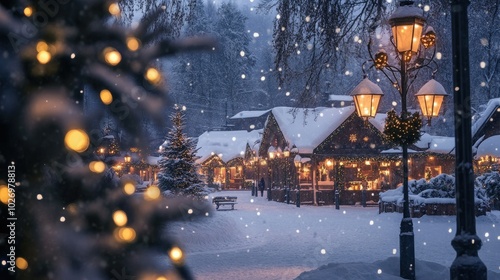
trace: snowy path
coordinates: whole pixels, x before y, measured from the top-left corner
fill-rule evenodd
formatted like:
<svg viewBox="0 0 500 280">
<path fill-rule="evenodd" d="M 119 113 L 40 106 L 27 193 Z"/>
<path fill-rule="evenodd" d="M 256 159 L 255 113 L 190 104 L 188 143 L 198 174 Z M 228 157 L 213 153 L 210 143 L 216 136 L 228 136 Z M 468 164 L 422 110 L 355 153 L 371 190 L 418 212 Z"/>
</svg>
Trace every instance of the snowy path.
<svg viewBox="0 0 500 280">
<path fill-rule="evenodd" d="M 195 223 L 177 223 L 169 230 L 177 236 L 187 253 L 186 261 L 192 269 L 197 279 L 236 279 L 240 280 L 253 279 L 293 279 L 301 273 L 329 263 L 364 262 L 370 263 L 398 255 L 400 214 L 392 213 L 379 215 L 376 207 L 365 207 L 343 206 L 338 210 L 331 206 L 303 206 L 298 208 L 294 205 L 267 201 L 265 197 L 252 197 L 249 191 L 217 192 L 212 196 L 227 195 L 238 195 L 238 203 L 233 211 L 214 211 L 211 217 L 203 218 Z M 455 234 L 455 217 L 437 216 L 425 216 L 419 219 L 414 219 L 416 258 L 441 264 L 449 267 L 455 258 L 455 252 L 449 243 Z M 477 218 L 477 231 L 483 242 L 483 246 L 479 253 L 482 260 L 490 270 L 500 272 L 500 217 L 500 213 L 496 211 L 488 216 Z"/>
</svg>

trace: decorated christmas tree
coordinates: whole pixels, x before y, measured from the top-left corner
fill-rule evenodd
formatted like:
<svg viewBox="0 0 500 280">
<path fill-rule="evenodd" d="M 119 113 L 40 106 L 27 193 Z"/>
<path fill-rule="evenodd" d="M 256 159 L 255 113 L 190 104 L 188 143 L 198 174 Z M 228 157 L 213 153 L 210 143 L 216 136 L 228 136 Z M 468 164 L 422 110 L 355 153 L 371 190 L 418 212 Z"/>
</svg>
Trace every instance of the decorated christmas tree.
<svg viewBox="0 0 500 280">
<path fill-rule="evenodd" d="M 161 37 L 161 31 L 151 27 L 164 14 L 164 7 L 150 7 L 150 11 L 138 25 L 131 29 L 115 24 L 122 13 L 117 2 L 106 0 L 39 1 L 0 1 L 0 101 L 0 126 L 3 138 L 0 147 L 0 195 L 0 212 L 2 220 L 10 222 L 15 228 L 11 244 L 1 243 L 1 279 L 114 279 L 192 279 L 179 244 L 163 231 L 165 226 L 172 221 L 198 215 L 206 216 L 207 207 L 191 200 L 167 199 L 161 197 L 159 187 L 150 187 L 142 194 L 134 196 L 135 186 L 130 182 L 118 180 L 109 166 L 94 154 L 99 137 L 90 128 L 102 115 L 84 115 L 82 106 L 86 95 L 93 95 L 105 105 L 104 109 L 125 132 L 132 134 L 138 147 L 147 142 L 147 134 L 142 132 L 139 114 L 147 114 L 159 122 L 166 105 L 170 107 L 163 74 L 155 67 L 158 58 L 184 50 L 213 47 L 212 43 L 199 39 L 172 40 Z"/>
<path fill-rule="evenodd" d="M 178 195 L 189 196 L 199 198 L 203 198 L 207 194 L 207 190 L 204 186 L 197 172 L 199 167 L 196 161 L 196 143 L 184 133 L 184 128 L 185 118 L 181 108 L 177 107 L 175 111 L 171 116 L 171 121 L 173 125 L 167 135 L 164 147 L 161 154 L 162 158 L 158 162 L 160 169 L 158 176 L 159 184 L 160 189 L 167 195 Z"/>
</svg>

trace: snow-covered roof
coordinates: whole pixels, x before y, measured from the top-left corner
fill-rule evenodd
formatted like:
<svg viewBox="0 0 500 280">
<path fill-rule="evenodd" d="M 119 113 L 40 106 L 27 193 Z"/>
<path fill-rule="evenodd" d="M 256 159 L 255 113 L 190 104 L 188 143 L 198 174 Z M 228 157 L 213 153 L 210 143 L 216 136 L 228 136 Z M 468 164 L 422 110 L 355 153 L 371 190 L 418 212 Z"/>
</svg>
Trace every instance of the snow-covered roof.
<svg viewBox="0 0 500 280">
<path fill-rule="evenodd" d="M 489 137 L 480 143 L 477 149 L 476 157 L 487 156 L 491 156 L 500 157 L 500 135 L 495 135 L 490 137 Z"/>
<path fill-rule="evenodd" d="M 147 162 L 147 164 L 152 165 L 158 165 L 158 161 L 162 158 L 158 156 L 148 156 L 146 160 Z"/>
<path fill-rule="evenodd" d="M 387 118 L 387 114 L 385 113 L 377 113 L 374 118 L 369 118 L 368 121 L 376 128 L 381 132 L 383 133 L 385 124 L 385 119 Z"/>
<path fill-rule="evenodd" d="M 346 95 L 340 95 L 330 94 L 328 100 L 331 101 L 338 101 L 353 102 L 353 100 L 352 96 Z M 350 105 L 350 102 L 349 104 L 346 105 Z"/>
<path fill-rule="evenodd" d="M 491 117 L 495 111 L 500 112 L 500 98 L 490 99 L 484 111 L 480 113 L 480 117 L 476 120 L 472 126 L 472 133 L 473 137 L 477 136 L 479 135 L 476 135 L 486 122 L 490 120 Z"/>
<path fill-rule="evenodd" d="M 445 154 L 455 154 L 455 138 L 453 137 L 435 136 L 431 136 L 431 140 L 430 142 L 429 149 L 426 150 L 426 152 L 431 152 Z"/>
<path fill-rule="evenodd" d="M 281 130 L 286 141 L 291 145 L 295 144 L 301 154 L 305 154 L 310 153 L 334 131 L 355 111 L 354 106 L 349 106 L 341 108 L 321 108 L 311 109 L 284 107 L 276 107 L 271 110 Z M 295 115 L 293 112 L 295 109 Z"/>
<path fill-rule="evenodd" d="M 261 138 L 262 129 L 258 130 L 253 130 L 249 132 L 245 130 L 229 131 L 207 131 L 198 137 L 197 148 L 197 156 L 200 157 L 197 161 L 198 163 L 202 163 L 213 155 L 217 155 L 221 160 L 227 163 L 229 161 L 239 157 L 244 157 L 247 143 L 252 147 L 254 145 L 255 141 Z"/>
<path fill-rule="evenodd" d="M 402 154 L 402 149 L 400 148 L 394 148 L 390 149 L 381 151 L 381 154 Z M 408 149 L 408 153 L 416 153 L 418 152 L 412 149 Z"/>
<path fill-rule="evenodd" d="M 253 118 L 262 116 L 268 113 L 271 110 L 259 110 L 255 111 L 242 111 L 236 114 L 229 119 L 252 118 Z"/>
</svg>

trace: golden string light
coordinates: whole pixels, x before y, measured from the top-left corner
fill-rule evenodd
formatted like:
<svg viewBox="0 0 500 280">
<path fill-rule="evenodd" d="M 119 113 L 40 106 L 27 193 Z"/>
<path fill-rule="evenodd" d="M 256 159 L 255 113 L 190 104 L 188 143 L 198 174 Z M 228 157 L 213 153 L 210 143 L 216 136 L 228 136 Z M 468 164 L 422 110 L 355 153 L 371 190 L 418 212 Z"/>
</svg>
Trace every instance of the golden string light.
<svg viewBox="0 0 500 280">
<path fill-rule="evenodd" d="M 375 56 L 374 62 L 376 70 L 377 69 L 382 69 L 387 66 L 388 62 L 388 56 L 386 52 L 380 51 Z"/>
</svg>

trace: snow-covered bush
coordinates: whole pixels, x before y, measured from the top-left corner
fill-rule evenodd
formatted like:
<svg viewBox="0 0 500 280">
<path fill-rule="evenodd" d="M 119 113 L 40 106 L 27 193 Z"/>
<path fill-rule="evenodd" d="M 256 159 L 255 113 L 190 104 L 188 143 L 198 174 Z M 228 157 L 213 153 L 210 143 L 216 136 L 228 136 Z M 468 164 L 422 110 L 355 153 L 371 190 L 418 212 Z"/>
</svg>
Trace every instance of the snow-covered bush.
<svg viewBox="0 0 500 280">
<path fill-rule="evenodd" d="M 455 180 L 454 176 L 446 174 L 442 174 L 430 179 L 427 183 L 426 179 L 414 180 L 409 181 L 409 190 L 413 193 L 425 198 L 451 198 L 455 197 Z"/>
<path fill-rule="evenodd" d="M 414 205 L 423 205 L 427 203 L 450 203 L 450 198 L 455 198 L 455 178 L 453 175 L 445 174 L 441 174 L 427 181 L 425 179 L 411 180 L 408 182 L 410 203 Z M 485 176 L 481 177 L 481 183 L 478 183 L 478 179 L 476 179 L 474 194 L 475 192 L 475 204 L 484 208 L 489 208 L 489 200 L 488 195 L 490 195 L 487 188 L 483 188 L 488 183 L 495 186 L 489 188 L 496 190 L 497 195 L 499 194 L 500 186 L 500 177 L 497 172 L 496 178 L 491 175 L 487 179 Z M 397 189 L 387 191 L 380 193 L 380 202 L 393 203 L 401 206 L 403 199 L 403 188 L 401 184 Z"/>
<path fill-rule="evenodd" d="M 481 190 L 484 196 L 488 196 L 492 200 L 494 204 L 498 204 L 500 201 L 500 172 L 491 172 L 487 173 L 481 175 L 476 178 L 475 183 L 475 189 Z"/>
</svg>

